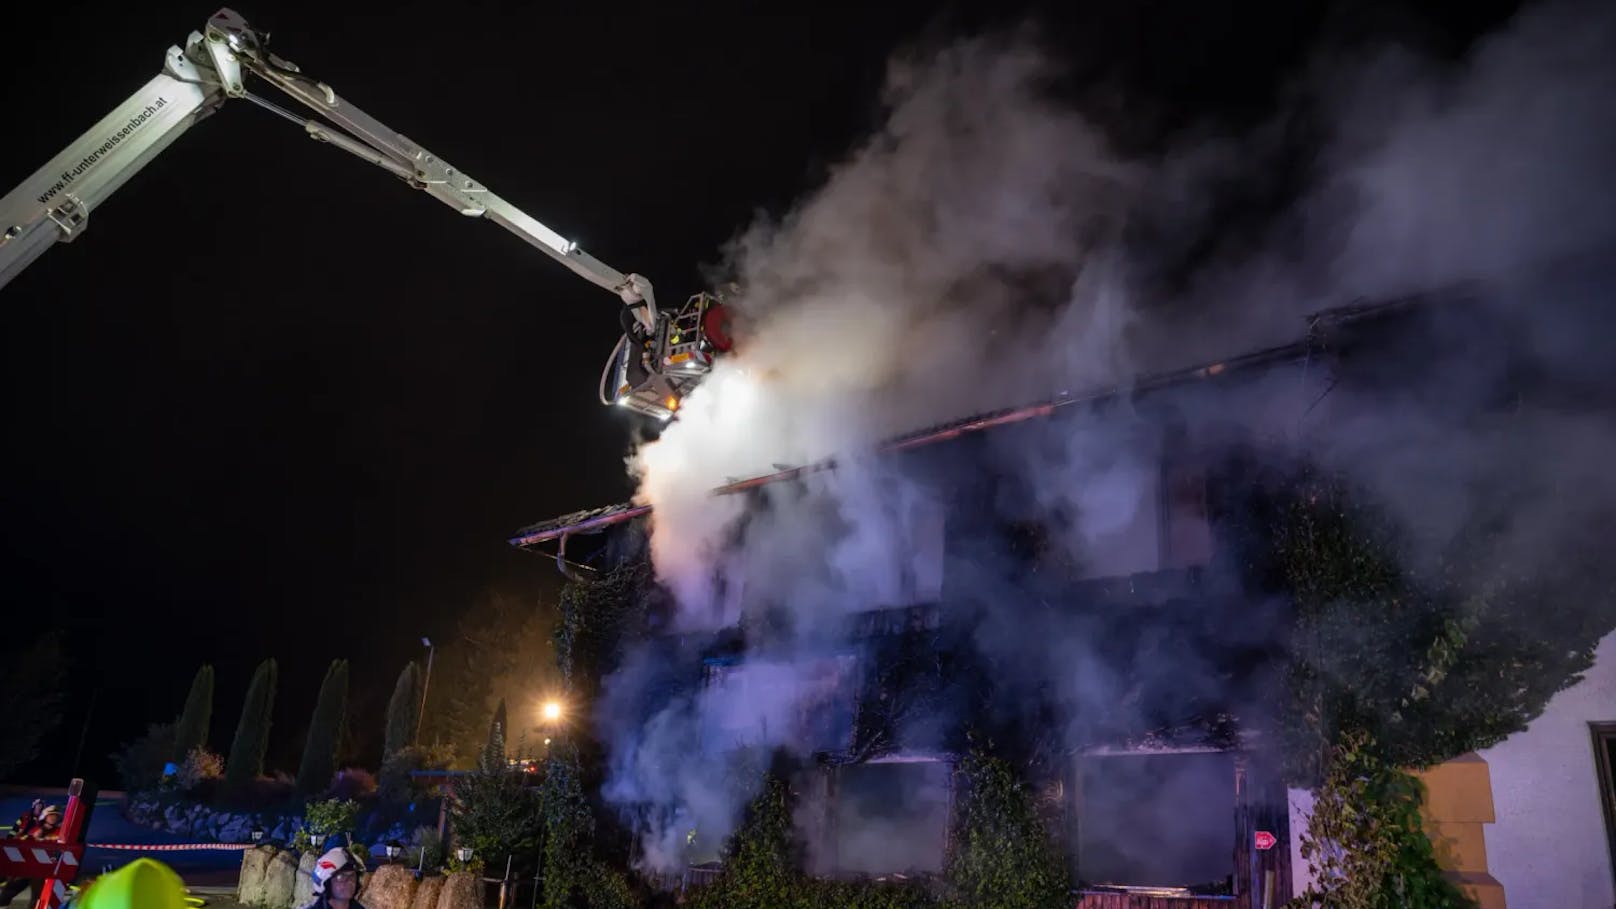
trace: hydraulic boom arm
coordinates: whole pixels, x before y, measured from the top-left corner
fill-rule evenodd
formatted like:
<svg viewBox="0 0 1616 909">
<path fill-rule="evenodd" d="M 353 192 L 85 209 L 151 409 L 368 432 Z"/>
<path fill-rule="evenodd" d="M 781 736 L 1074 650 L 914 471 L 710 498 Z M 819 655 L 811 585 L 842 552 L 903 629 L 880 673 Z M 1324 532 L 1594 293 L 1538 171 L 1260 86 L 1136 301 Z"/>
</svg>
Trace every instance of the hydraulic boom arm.
<svg viewBox="0 0 1616 909">
<path fill-rule="evenodd" d="M 235 11 L 223 8 L 211 18 L 204 33 L 191 33 L 185 48 L 170 47 L 161 73 L 13 191 L 0 199 L 0 288 L 57 241 L 72 241 L 85 229 L 90 212 L 193 124 L 213 113 L 228 99 L 245 98 L 300 125 L 310 137 L 336 146 L 387 170 L 465 215 L 492 220 L 593 283 L 620 296 L 648 331 L 655 331 L 658 315 L 651 283 L 637 274 L 625 274 L 608 266 L 445 161 L 369 116 L 325 85 L 302 74 L 296 66 L 265 50 L 263 39 Z M 297 115 L 249 92 L 243 80 L 246 72 L 262 78 L 341 129 Z"/>
</svg>

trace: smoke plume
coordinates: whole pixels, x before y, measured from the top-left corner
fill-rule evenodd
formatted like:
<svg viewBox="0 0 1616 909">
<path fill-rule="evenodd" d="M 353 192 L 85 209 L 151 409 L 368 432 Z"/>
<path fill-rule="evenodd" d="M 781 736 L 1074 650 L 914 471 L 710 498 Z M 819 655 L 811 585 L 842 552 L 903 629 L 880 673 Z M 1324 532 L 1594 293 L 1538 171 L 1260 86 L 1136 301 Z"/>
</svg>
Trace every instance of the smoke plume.
<svg viewBox="0 0 1616 909">
<path fill-rule="evenodd" d="M 1025 31 L 974 37 L 893 60 L 886 88 L 887 121 L 787 215 L 747 228 L 731 246 L 728 269 L 741 287 L 739 347 L 688 400 L 677 422 L 632 457 L 640 498 L 654 506 L 651 552 L 658 577 L 676 596 L 682 630 L 718 629 L 759 611 L 787 630 L 723 683 L 636 715 L 658 670 L 657 645 L 648 645 L 608 681 L 602 721 L 613 756 L 606 796 L 634 813 L 648 868 L 677 869 L 693 829 L 706 839 L 727 833 L 750 790 L 733 784 L 725 755 L 741 741 L 811 752 L 819 744 L 790 719 L 827 696 L 827 661 L 850 648 L 837 621 L 864 608 L 924 598 L 936 569 L 915 562 L 947 499 L 934 474 L 870 450 L 890 435 L 987 410 L 1115 383 L 1297 337 L 1308 313 L 1353 300 L 1487 281 L 1480 305 L 1506 317 L 1550 370 L 1608 381 L 1606 329 L 1550 312 L 1543 297 L 1605 299 L 1609 285 L 1551 287 L 1510 277 L 1557 259 L 1616 248 L 1611 190 L 1616 168 L 1616 7 L 1558 2 L 1528 8 L 1456 62 L 1427 59 L 1402 46 L 1320 54 L 1300 76 L 1275 123 L 1305 117 L 1316 133 L 1304 188 L 1253 243 L 1230 245 L 1169 288 L 1154 270 L 1197 237 L 1218 237 L 1215 212 L 1197 201 L 1231 182 L 1261 183 L 1275 127 L 1232 139 L 1194 140 L 1144 160 L 1118 155 L 1100 127 L 1047 90 L 1060 67 Z M 1180 414 L 1193 441 L 1237 428 L 1310 453 L 1376 489 L 1433 550 L 1482 510 L 1509 508 L 1516 518 L 1499 554 L 1517 566 L 1544 563 L 1586 516 L 1615 504 L 1616 431 L 1602 418 L 1534 411 L 1508 431 L 1463 417 L 1471 398 L 1503 378 L 1484 353 L 1460 345 L 1408 354 L 1465 364 L 1457 379 L 1427 393 L 1331 391 L 1325 375 L 1256 385 L 1235 396 L 1193 395 Z M 1150 568 L 1157 543 L 1126 536 L 1152 493 L 1163 444 L 1155 424 L 1123 403 L 1102 421 L 1019 427 L 973 455 L 1010 480 L 992 506 L 999 521 L 1036 518 L 1054 526 L 1053 546 L 1114 574 Z M 1079 717 L 1147 709 L 1140 676 L 1188 689 L 1226 684 L 1173 642 L 1122 636 L 1110 625 L 1027 608 L 1012 621 L 983 621 L 976 646 L 1059 692 Z M 949 588 L 980 603 L 1022 602 L 1027 589 L 995 552 L 949 561 Z M 835 456 L 838 469 L 762 491 L 760 504 L 707 492 L 723 482 Z M 1207 632 L 1261 640 L 1272 624 L 1256 606 Z"/>
</svg>

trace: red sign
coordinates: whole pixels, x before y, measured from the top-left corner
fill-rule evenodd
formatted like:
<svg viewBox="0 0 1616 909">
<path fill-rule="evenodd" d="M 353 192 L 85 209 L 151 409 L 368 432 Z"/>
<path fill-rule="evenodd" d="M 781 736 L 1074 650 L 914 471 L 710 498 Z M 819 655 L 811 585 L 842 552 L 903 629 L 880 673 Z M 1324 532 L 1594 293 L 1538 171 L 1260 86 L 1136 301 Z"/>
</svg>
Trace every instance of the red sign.
<svg viewBox="0 0 1616 909">
<path fill-rule="evenodd" d="M 1270 832 L 1260 830 L 1255 833 L 1254 840 L 1255 848 L 1260 851 L 1266 851 L 1271 849 L 1276 845 L 1277 841 L 1276 837 Z"/>
</svg>

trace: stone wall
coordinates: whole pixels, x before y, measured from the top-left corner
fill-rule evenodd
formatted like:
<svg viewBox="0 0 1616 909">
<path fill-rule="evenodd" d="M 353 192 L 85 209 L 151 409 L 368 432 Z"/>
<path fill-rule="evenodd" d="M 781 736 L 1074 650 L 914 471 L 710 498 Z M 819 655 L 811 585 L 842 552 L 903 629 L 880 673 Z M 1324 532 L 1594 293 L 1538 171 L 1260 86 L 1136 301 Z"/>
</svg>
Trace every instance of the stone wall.
<svg viewBox="0 0 1616 909">
<path fill-rule="evenodd" d="M 196 803 L 164 803 L 154 798 L 132 795 L 125 807 L 125 815 L 131 821 L 140 825 L 192 838 L 201 842 L 246 843 L 255 824 L 262 823 L 265 843 L 288 844 L 302 825 L 302 816 L 227 811 Z M 379 843 L 395 840 L 408 841 L 409 835 L 403 824 L 399 823 L 363 839 Z M 367 826 L 362 815 L 359 823 L 362 831 Z"/>
</svg>

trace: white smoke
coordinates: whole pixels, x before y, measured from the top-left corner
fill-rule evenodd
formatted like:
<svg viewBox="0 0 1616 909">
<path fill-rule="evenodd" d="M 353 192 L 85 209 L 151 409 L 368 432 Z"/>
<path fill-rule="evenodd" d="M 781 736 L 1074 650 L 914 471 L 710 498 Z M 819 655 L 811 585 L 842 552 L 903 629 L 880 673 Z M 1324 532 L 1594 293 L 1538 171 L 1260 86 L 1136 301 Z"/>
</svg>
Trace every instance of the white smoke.
<svg viewBox="0 0 1616 909">
<path fill-rule="evenodd" d="M 885 127 L 781 222 L 758 224 L 734 244 L 735 271 L 744 290 L 742 346 L 689 398 L 677 422 L 636 456 L 641 498 L 655 505 L 653 546 L 658 573 L 688 605 L 711 598 L 708 576 L 716 544 L 740 513 L 740 503 L 711 497 L 708 490 L 727 481 L 834 456 L 854 456 L 893 433 L 1048 394 L 1058 382 L 1086 384 L 1117 374 L 1128 310 L 1106 254 L 1137 172 L 1109 154 L 1099 133 L 1080 117 L 1043 98 L 1039 87 L 1053 67 L 1033 46 L 1000 37 L 969 40 L 925 59 L 902 58 L 891 67 L 886 99 L 892 110 Z"/>
<path fill-rule="evenodd" d="M 813 671 L 834 618 L 898 596 L 894 567 L 910 560 L 921 511 L 937 494 L 899 462 L 868 457 L 872 446 L 900 431 L 1234 353 L 1300 334 L 1303 314 L 1356 297 L 1424 289 L 1484 277 L 1616 242 L 1610 192 L 1616 169 L 1616 7 L 1562 2 L 1529 9 L 1457 64 L 1428 61 L 1400 48 L 1316 61 L 1298 92 L 1324 129 L 1309 188 L 1258 246 L 1200 268 L 1190 288 L 1163 299 L 1139 273 L 1156 255 L 1126 242 L 1130 218 L 1153 224 L 1159 237 L 1218 230 L 1195 200 L 1206 183 L 1234 172 L 1258 180 L 1264 155 L 1234 139 L 1174 149 L 1153 160 L 1121 160 L 1092 124 L 1042 91 L 1056 67 L 1024 33 L 972 38 L 927 55 L 904 55 L 889 71 L 887 124 L 783 219 L 753 226 L 733 244 L 732 270 L 742 288 L 740 346 L 687 401 L 679 420 L 632 458 L 641 500 L 654 506 L 651 550 L 657 576 L 676 596 L 682 628 L 719 628 L 765 599 L 797 632 L 771 645 L 768 698 L 736 698 L 717 688 L 660 709 L 650 725 L 624 722 L 606 731 L 614 754 L 608 798 L 637 808 L 648 866 L 675 868 L 687 828 L 725 832 L 749 792 L 726 785 L 723 757 L 693 763 L 692 748 L 713 746 L 715 729 L 773 727 L 762 739 L 797 748 L 781 720 L 822 694 Z M 1230 424 L 1281 436 L 1306 430 L 1304 444 L 1383 491 L 1434 539 L 1446 538 L 1477 506 L 1477 485 L 1505 473 L 1538 478 L 1519 484 L 1534 504 L 1516 534 L 1523 544 L 1568 532 L 1565 485 L 1551 482 L 1518 436 L 1504 441 L 1448 418 L 1455 398 L 1379 400 L 1336 395 L 1323 410 L 1311 410 L 1323 386 L 1258 389 L 1190 416 L 1192 433 Z M 1125 523 L 1155 462 L 1137 450 L 1125 409 L 1118 420 L 996 452 L 997 467 L 1032 479 L 1039 513 L 1068 515 L 1066 548 L 1081 553 Z M 1114 705 L 1125 692 L 1086 650 L 1098 636 L 1050 617 L 985 633 L 981 647 L 1018 657 L 1026 675 L 1045 674 L 1075 702 Z M 1570 445 L 1584 505 L 1616 503 L 1603 467 L 1616 457 L 1616 430 L 1597 421 L 1544 414 L 1535 419 L 1535 445 Z M 724 482 L 835 456 L 838 469 L 763 492 L 762 506 L 708 491 Z M 643 686 L 649 654 L 607 683 L 621 700 Z M 1186 684 L 1218 685 L 1211 675 L 1163 653 L 1161 670 L 1188 673 Z M 1518 292 L 1497 297 L 1506 308 L 1534 302 Z"/>
</svg>

